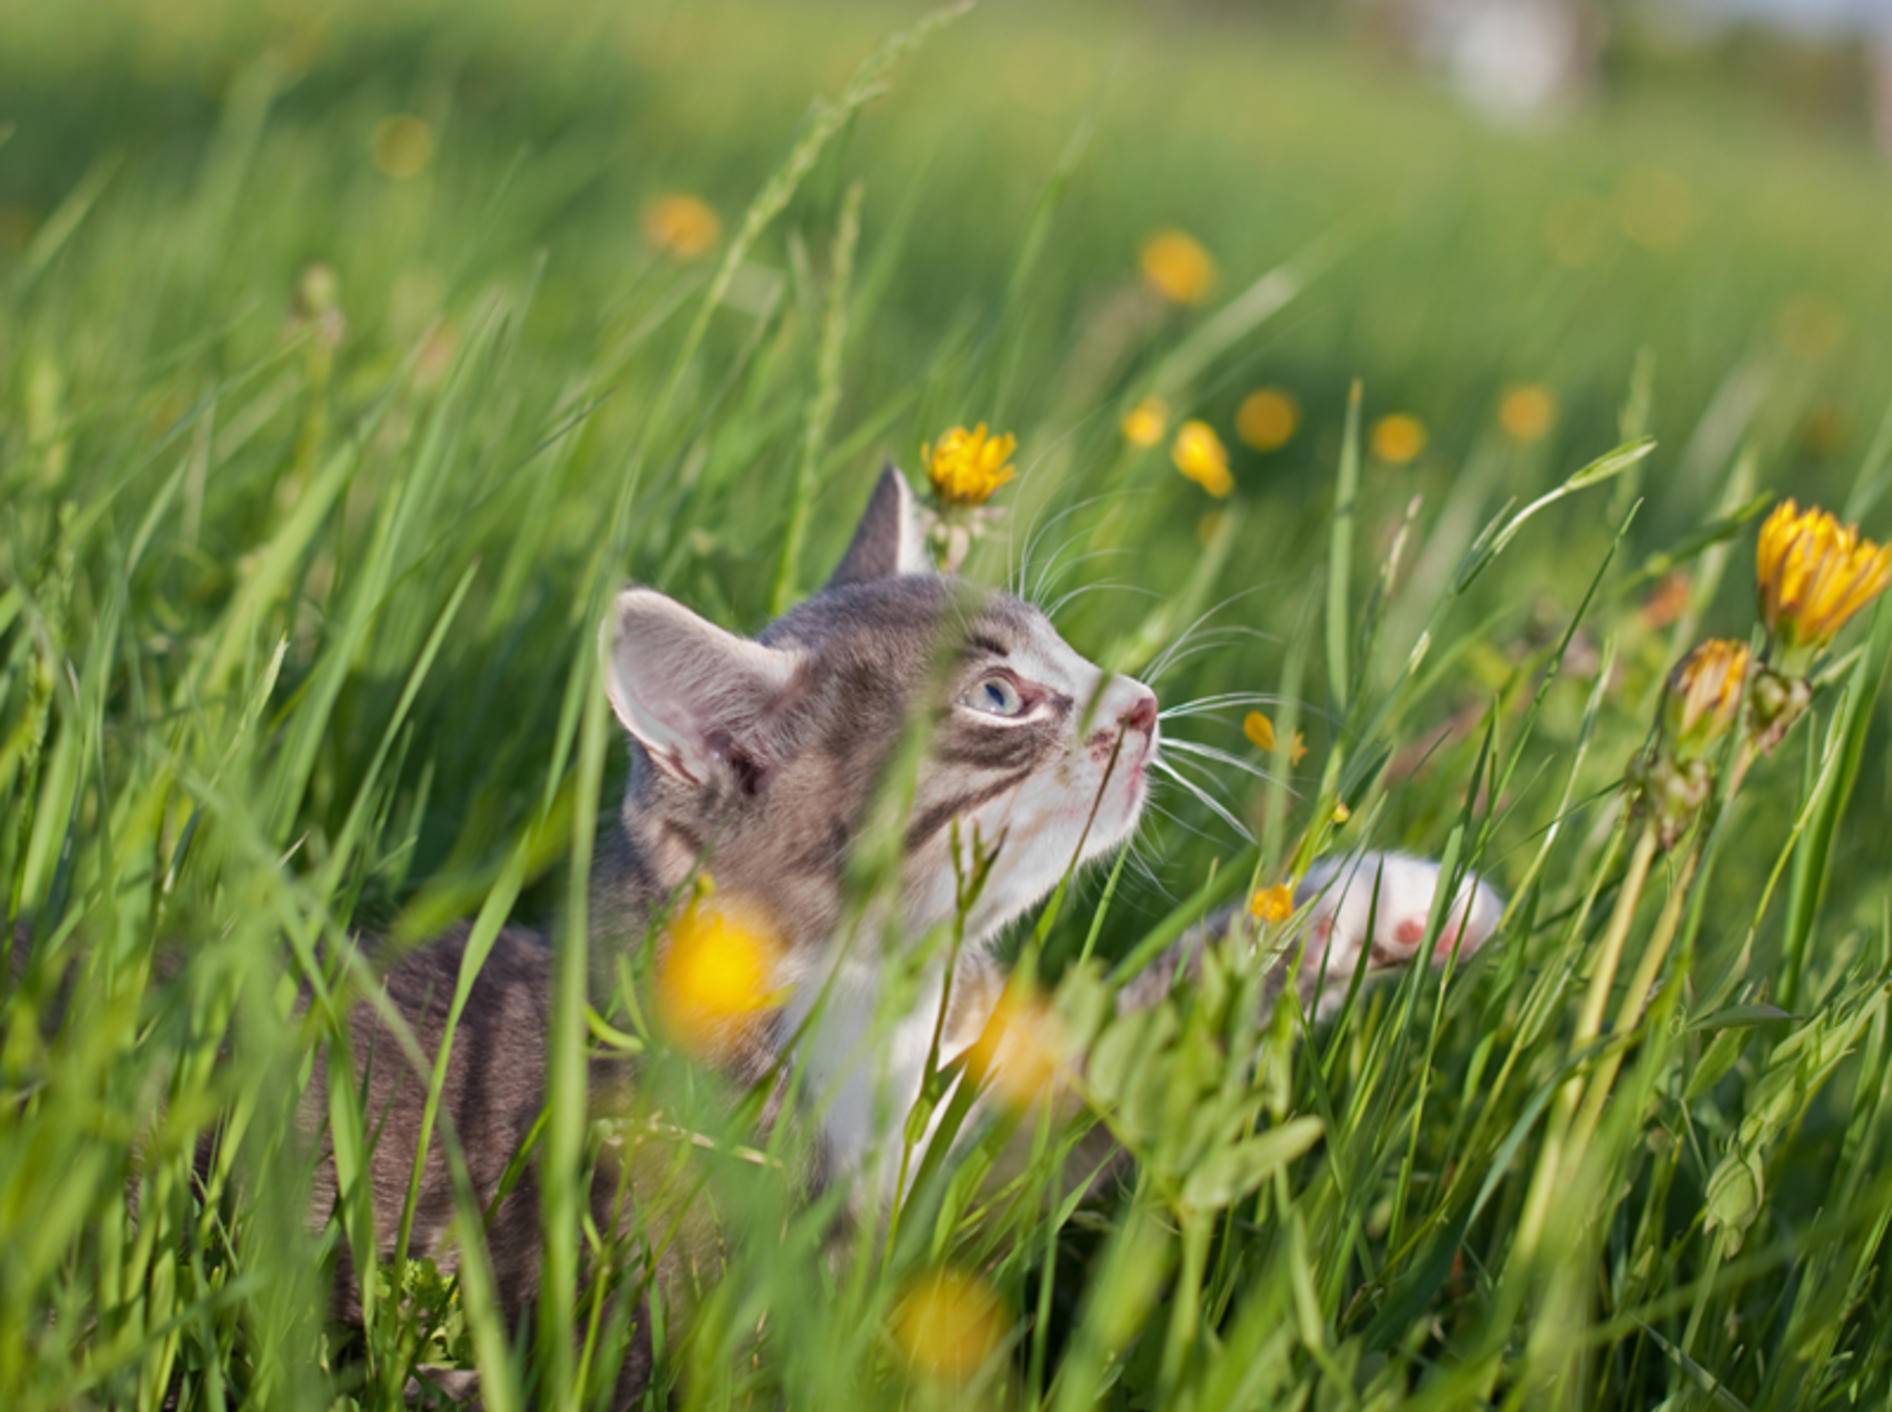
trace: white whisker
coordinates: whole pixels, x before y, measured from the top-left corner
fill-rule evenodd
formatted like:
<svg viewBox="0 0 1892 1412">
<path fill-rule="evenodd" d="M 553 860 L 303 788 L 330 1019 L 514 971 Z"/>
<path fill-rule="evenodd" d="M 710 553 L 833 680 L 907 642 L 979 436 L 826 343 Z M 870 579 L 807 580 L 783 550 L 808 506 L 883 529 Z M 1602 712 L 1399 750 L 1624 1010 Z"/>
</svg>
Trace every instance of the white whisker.
<svg viewBox="0 0 1892 1412">
<path fill-rule="evenodd" d="M 1218 801 L 1214 799 L 1204 787 L 1180 772 L 1175 763 L 1158 758 L 1150 761 L 1152 766 L 1170 777 L 1193 795 L 1247 842 L 1255 842 L 1251 831 L 1238 820 L 1234 814 Z"/>
<path fill-rule="evenodd" d="M 1182 740 L 1166 736 L 1160 744 L 1163 751 L 1174 749 L 1206 758 L 1245 772 L 1266 783 L 1280 783 L 1272 773 L 1261 767 L 1230 752 L 1198 742 Z"/>
<path fill-rule="evenodd" d="M 1103 581 L 1082 586 L 1066 593 L 1042 610 L 1047 618 L 1055 619 L 1057 614 L 1064 606 L 1087 593 L 1100 590 L 1116 590 L 1153 598 L 1161 598 L 1161 594 L 1154 591 L 1118 581 Z"/>
</svg>

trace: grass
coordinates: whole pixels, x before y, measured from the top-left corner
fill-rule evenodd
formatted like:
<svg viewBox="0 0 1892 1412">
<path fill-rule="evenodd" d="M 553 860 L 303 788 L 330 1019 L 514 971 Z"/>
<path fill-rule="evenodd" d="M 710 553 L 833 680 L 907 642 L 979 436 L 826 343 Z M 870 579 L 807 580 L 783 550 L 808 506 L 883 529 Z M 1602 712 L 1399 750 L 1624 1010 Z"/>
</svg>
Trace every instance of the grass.
<svg viewBox="0 0 1892 1412">
<path fill-rule="evenodd" d="M 1462 973 L 1364 992 L 1328 1027 L 1253 1004 L 1254 965 L 1212 963 L 1198 990 L 1098 1037 L 1088 1083 L 1138 1160 L 1122 1195 L 1095 1207 L 1065 1202 L 1050 1130 L 1021 1175 L 995 1178 L 996 1135 L 928 1166 L 899 1216 L 832 1240 L 833 1203 L 794 1200 L 789 1135 L 754 1161 L 730 1093 L 680 1060 L 651 1059 L 648 1087 L 673 1136 L 637 1149 L 720 1214 L 718 1243 L 686 1221 L 674 1298 L 657 1306 L 657 1403 L 848 1405 L 1814 1408 L 1888 1399 L 1888 867 L 1884 609 L 1840 641 L 1805 721 L 1677 850 L 1651 855 L 1619 803 L 1669 666 L 1702 634 L 1749 635 L 1753 518 L 1787 491 L 1886 529 L 1892 195 L 1865 151 L 1754 119 L 1743 96 L 1635 90 L 1555 134 L 1491 134 L 1406 75 L 1314 36 L 1111 8 L 979 11 L 923 36 L 895 6 L 339 6 L 312 18 L 197 0 L 109 10 L 83 32 L 49 6 L 7 17 L 0 76 L 0 882 L 30 958 L 0 1010 L 0 1394 L 9 1407 L 396 1404 L 416 1362 L 477 1367 L 489 1406 L 574 1404 L 611 1331 L 571 1354 L 597 1307 L 578 1280 L 549 1281 L 538 1354 L 501 1324 L 465 1203 L 460 1278 L 415 1266 L 364 1277 L 365 1334 L 328 1324 L 330 1262 L 368 1235 L 355 1208 L 310 1232 L 296 1095 L 365 968 L 337 963 L 353 927 L 418 939 L 461 917 L 551 925 L 562 955 L 544 1155 L 552 1271 L 584 1261 L 578 1180 L 591 1146 L 582 1076 L 582 878 L 624 768 L 592 661 L 606 595 L 636 577 L 743 629 L 820 581 L 881 459 L 980 418 L 1019 433 L 1022 476 L 997 502 L 1025 529 L 1065 636 L 1096 659 L 1141 671 L 1219 604 L 1156 684 L 1168 704 L 1242 691 L 1278 694 L 1276 783 L 1198 771 L 1255 845 L 1193 798 L 1165 797 L 1132 865 L 1081 883 L 1035 934 L 1071 1016 L 1101 1016 L 1109 989 L 1213 901 L 1296 872 L 1317 847 L 1409 846 L 1491 875 L 1512 902 L 1497 945 Z M 901 1299 L 939 1268 L 978 1273 L 1001 1348 L 962 1384 L 906 1366 Z M 1218 503 L 1117 432 L 1120 413 L 1153 389 L 1231 442 L 1236 494 Z M 1138 243 L 1160 225 L 1185 226 L 1216 254 L 1220 288 L 1201 311 L 1167 309 L 1136 286 Z M 638 232 L 645 200 L 681 187 L 723 211 L 723 239 L 700 263 L 653 254 Z M 1263 383 L 1291 390 L 1304 418 L 1285 448 L 1251 453 L 1229 430 L 1241 395 Z M 1494 421 L 1512 382 L 1554 394 L 1555 427 L 1521 443 Z M 1423 420 L 1428 449 L 1402 467 L 1370 453 L 1375 419 L 1397 409 Z M 326 1117 L 344 1165 L 373 1137 L 343 1091 Z M 1183 734 L 1241 751 L 1240 707 L 1188 718 Z M 225 1137 L 203 1190 L 192 1157 L 211 1129 Z M 432 146 L 399 149 L 398 113 L 419 115 Z M 1003 535 L 973 565 L 1003 575 Z"/>
</svg>

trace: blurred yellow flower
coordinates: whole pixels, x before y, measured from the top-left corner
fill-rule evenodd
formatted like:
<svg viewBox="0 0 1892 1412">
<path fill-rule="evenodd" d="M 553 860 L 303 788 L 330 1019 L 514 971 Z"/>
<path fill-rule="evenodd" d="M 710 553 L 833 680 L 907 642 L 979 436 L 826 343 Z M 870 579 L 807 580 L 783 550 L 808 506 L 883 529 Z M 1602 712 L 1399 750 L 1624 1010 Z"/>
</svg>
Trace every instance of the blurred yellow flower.
<svg viewBox="0 0 1892 1412">
<path fill-rule="evenodd" d="M 1757 577 L 1762 614 L 1771 635 L 1790 653 L 1814 651 L 1825 646 L 1851 618 L 1881 592 L 1892 578 L 1892 550 L 1863 538 L 1855 526 L 1843 526 L 1830 513 L 1813 506 L 1802 512 L 1791 498 L 1780 503 L 1761 526 L 1757 548 Z"/>
<path fill-rule="evenodd" d="M 1278 743 L 1275 728 L 1270 718 L 1258 711 L 1250 711 L 1243 720 L 1243 732 L 1247 739 L 1258 749 L 1267 753 L 1276 752 Z M 1296 731 L 1289 745 L 1289 759 L 1291 764 L 1298 765 L 1308 752 L 1303 733 Z"/>
<path fill-rule="evenodd" d="M 1172 458 L 1178 470 L 1213 496 L 1224 499 L 1233 490 L 1233 478 L 1229 468 L 1227 449 L 1210 424 L 1200 420 L 1188 420 L 1181 425 L 1172 444 Z"/>
<path fill-rule="evenodd" d="M 656 967 L 655 988 L 658 1014 L 668 1035 L 681 1047 L 704 1060 L 722 1060 L 761 1017 L 783 1004 L 784 994 L 776 982 L 782 947 L 758 917 L 720 900 L 705 897 L 692 902 L 671 926 Z"/>
<path fill-rule="evenodd" d="M 1001 1346 L 1008 1325 L 1000 1301 L 989 1285 L 976 1274 L 948 1268 L 932 1272 L 909 1283 L 894 1310 L 890 1329 L 896 1345 L 911 1368 L 939 1378 L 962 1382 L 978 1372 Z"/>
<path fill-rule="evenodd" d="M 1500 427 L 1511 440 L 1527 444 L 1542 439 L 1554 425 L 1558 407 L 1553 393 L 1541 384 L 1525 383 L 1507 388 L 1500 401 L 1498 416 Z"/>
<path fill-rule="evenodd" d="M 395 180 L 409 180 L 421 174 L 431 162 L 436 142 L 431 127 L 424 119 L 412 114 L 397 114 L 382 119 L 374 127 L 370 140 L 370 153 L 373 164 L 383 175 Z"/>
<path fill-rule="evenodd" d="M 1802 294 L 1790 297 L 1781 304 L 1775 315 L 1776 336 L 1781 345 L 1797 359 L 1807 362 L 1822 361 L 1837 351 L 1844 342 L 1848 331 L 1848 323 L 1845 311 L 1831 300 L 1818 295 Z"/>
<path fill-rule="evenodd" d="M 1257 890 L 1250 898 L 1249 909 L 1252 917 L 1264 923 L 1277 924 L 1285 921 L 1292 916 L 1295 907 L 1292 887 L 1285 882 Z"/>
<path fill-rule="evenodd" d="M 1061 1018 L 1039 991 L 1026 985 L 1014 983 L 1006 985 L 981 1031 L 965 1054 L 965 1065 L 969 1074 L 1007 1107 L 1021 1112 L 1052 1097 L 1062 1082 L 1071 1047 Z"/>
<path fill-rule="evenodd" d="M 1122 436 L 1133 445 L 1144 448 L 1153 447 L 1159 443 L 1167 426 L 1168 408 L 1162 398 L 1150 397 L 1140 401 L 1125 414 L 1121 423 Z"/>
<path fill-rule="evenodd" d="M 1153 233 L 1144 243 L 1140 256 L 1140 268 L 1144 281 L 1168 302 L 1183 305 L 1196 305 L 1206 299 L 1215 282 L 1215 265 L 1212 256 L 1194 237 L 1179 229 L 1164 229 Z"/>
<path fill-rule="evenodd" d="M 1238 438 L 1252 449 L 1263 452 L 1274 451 L 1287 444 L 1298 429 L 1301 414 L 1297 401 L 1291 394 L 1280 388 L 1264 387 L 1249 394 L 1238 407 L 1235 421 Z"/>
<path fill-rule="evenodd" d="M 939 500 L 953 506 L 976 506 L 984 503 L 996 490 L 1014 477 L 1015 472 L 1008 462 L 1017 445 L 1014 434 L 990 435 L 983 421 L 969 431 L 962 426 L 953 426 L 935 444 L 929 443 L 922 447 L 922 463 Z"/>
<path fill-rule="evenodd" d="M 1677 760 L 1696 759 L 1722 738 L 1732 724 L 1749 668 L 1749 652 L 1746 643 L 1724 639 L 1711 639 L 1700 644 L 1671 672 L 1664 700 L 1665 726 Z"/>
<path fill-rule="evenodd" d="M 1695 200 L 1687 180 L 1673 170 L 1657 167 L 1640 167 L 1626 174 L 1615 196 L 1620 226 L 1627 237 L 1650 251 L 1665 252 L 1677 250 L 1686 243 L 1696 222 Z"/>
<path fill-rule="evenodd" d="M 1369 443 L 1373 454 L 1381 460 L 1394 465 L 1409 464 L 1422 453 L 1427 443 L 1427 433 L 1424 424 L 1415 416 L 1405 413 L 1394 413 L 1378 418 L 1372 425 L 1369 436 Z"/>
<path fill-rule="evenodd" d="M 1333 809 L 1331 817 L 1333 823 L 1337 825 L 1343 825 L 1351 819 L 1351 812 L 1348 806 L 1343 802 L 1337 801 Z"/>
<path fill-rule="evenodd" d="M 685 193 L 670 193 L 657 198 L 646 205 L 642 214 L 643 232 L 648 243 L 661 252 L 686 260 L 698 258 L 712 247 L 720 236 L 721 222 L 714 209 L 698 197 Z"/>
</svg>

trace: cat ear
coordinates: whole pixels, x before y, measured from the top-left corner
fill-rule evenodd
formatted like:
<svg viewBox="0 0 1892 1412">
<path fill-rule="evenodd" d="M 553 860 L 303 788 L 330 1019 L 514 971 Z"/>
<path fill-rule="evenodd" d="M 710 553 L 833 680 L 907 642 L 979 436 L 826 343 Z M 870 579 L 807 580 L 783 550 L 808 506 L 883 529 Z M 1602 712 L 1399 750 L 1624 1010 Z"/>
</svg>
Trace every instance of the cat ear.
<svg viewBox="0 0 1892 1412">
<path fill-rule="evenodd" d="M 890 461 L 882 470 L 849 547 L 827 583 L 828 588 L 886 577 L 933 572 L 924 545 L 924 534 L 917 505 L 903 474 Z"/>
<path fill-rule="evenodd" d="M 607 693 L 617 716 L 656 766 L 674 777 L 699 786 L 722 776 L 749 792 L 758 781 L 763 764 L 754 745 L 755 725 L 787 686 L 796 665 L 796 656 L 728 633 L 653 589 L 629 588 L 620 593 L 602 631 Z"/>
</svg>

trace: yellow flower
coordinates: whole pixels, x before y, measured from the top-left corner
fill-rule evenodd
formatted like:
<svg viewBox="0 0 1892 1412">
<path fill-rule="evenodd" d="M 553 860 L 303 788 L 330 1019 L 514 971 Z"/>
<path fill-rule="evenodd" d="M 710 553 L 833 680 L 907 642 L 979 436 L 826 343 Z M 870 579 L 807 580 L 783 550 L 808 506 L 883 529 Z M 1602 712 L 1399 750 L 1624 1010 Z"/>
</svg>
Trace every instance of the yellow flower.
<svg viewBox="0 0 1892 1412">
<path fill-rule="evenodd" d="M 1715 638 L 1699 644 L 1671 673 L 1665 694 L 1665 726 L 1676 758 L 1685 761 L 1698 758 L 1720 740 L 1732 725 L 1749 667 L 1749 650 L 1744 642 Z"/>
<path fill-rule="evenodd" d="M 376 124 L 370 139 L 370 155 L 377 170 L 393 180 L 409 180 L 421 174 L 430 163 L 435 147 L 434 133 L 426 120 L 411 114 L 398 114 L 383 119 Z"/>
<path fill-rule="evenodd" d="M 1167 301 L 1182 305 L 1200 304 L 1208 295 L 1215 281 L 1215 265 L 1212 256 L 1195 238 L 1178 229 L 1164 229 L 1153 233 L 1144 243 L 1140 256 L 1140 269 L 1145 282 Z"/>
<path fill-rule="evenodd" d="M 1551 430 L 1556 418 L 1557 408 L 1554 395 L 1541 384 L 1527 383 L 1508 387 L 1500 401 L 1498 417 L 1501 430 L 1514 441 L 1527 444 L 1541 439 Z"/>
<path fill-rule="evenodd" d="M 691 903 L 672 925 L 656 967 L 655 988 L 658 1014 L 667 1032 L 680 1046 L 700 1058 L 713 1061 L 725 1057 L 762 1016 L 779 1007 L 785 997 L 775 981 L 782 948 L 759 918 L 729 904 L 704 898 Z"/>
<path fill-rule="evenodd" d="M 1014 434 L 990 435 L 983 421 L 970 431 L 955 425 L 942 436 L 936 445 L 929 443 L 922 447 L 922 464 L 939 499 L 950 506 L 974 506 L 983 504 L 996 490 L 1014 477 L 1015 471 L 1008 463 L 1017 443 Z"/>
<path fill-rule="evenodd" d="M 1351 812 L 1348 806 L 1343 802 L 1337 801 L 1333 809 L 1331 817 L 1334 824 L 1343 825 L 1351 819 Z"/>
<path fill-rule="evenodd" d="M 1236 432 L 1243 443 L 1255 450 L 1265 452 L 1277 450 L 1291 440 L 1300 423 L 1300 408 L 1293 396 L 1280 388 L 1264 387 L 1249 394 L 1239 406 L 1236 415 Z"/>
<path fill-rule="evenodd" d="M 1770 633 L 1788 653 L 1808 653 L 1824 647 L 1855 614 L 1885 589 L 1892 576 L 1892 550 L 1863 538 L 1855 526 L 1842 526 L 1830 513 L 1813 506 L 1802 512 L 1792 498 L 1777 505 L 1760 530 L 1757 553 L 1757 577 L 1762 614 Z"/>
<path fill-rule="evenodd" d="M 1252 916 L 1263 923 L 1276 924 L 1286 921 L 1294 912 L 1293 888 L 1285 882 L 1257 890 L 1250 898 L 1249 909 Z"/>
<path fill-rule="evenodd" d="M 1120 428 L 1125 439 L 1133 445 L 1144 448 L 1155 446 L 1161 439 L 1167 424 L 1168 409 L 1162 398 L 1148 397 L 1139 402 L 1124 415 Z"/>
<path fill-rule="evenodd" d="M 1416 459 L 1423 451 L 1427 442 L 1427 433 L 1424 425 L 1418 418 L 1406 413 L 1395 413 L 1378 418 L 1372 426 L 1369 439 L 1372 452 L 1379 459 L 1393 465 L 1404 465 Z"/>
<path fill-rule="evenodd" d="M 643 232 L 648 243 L 661 252 L 687 260 L 699 257 L 708 251 L 720 237 L 721 223 L 714 209 L 698 197 L 683 193 L 672 193 L 660 197 L 647 204 L 642 214 Z"/>
<path fill-rule="evenodd" d="M 1229 467 L 1227 449 L 1210 425 L 1202 420 L 1188 420 L 1180 427 L 1172 444 L 1172 458 L 1179 471 L 1214 497 L 1225 498 L 1233 490 L 1233 479 Z"/>
<path fill-rule="evenodd" d="M 989 1285 L 977 1275 L 947 1268 L 923 1276 L 907 1285 L 893 1313 L 891 1331 L 896 1346 L 912 1368 L 939 1378 L 962 1382 L 978 1372 L 999 1348 L 1008 1326 L 1000 1301 Z"/>
<path fill-rule="evenodd" d="M 1243 734 L 1258 749 L 1267 753 L 1275 753 L 1278 744 L 1275 728 L 1270 718 L 1258 711 L 1249 711 L 1243 721 Z M 1298 765 L 1308 752 L 1302 732 L 1296 731 L 1289 745 L 1289 760 L 1292 765 Z"/>
<path fill-rule="evenodd" d="M 1022 1112 L 1051 1097 L 1062 1080 L 1071 1047 L 1061 1018 L 1036 989 L 1015 982 L 1005 987 L 981 1031 L 964 1055 L 967 1072 L 1009 1108 Z"/>
</svg>

